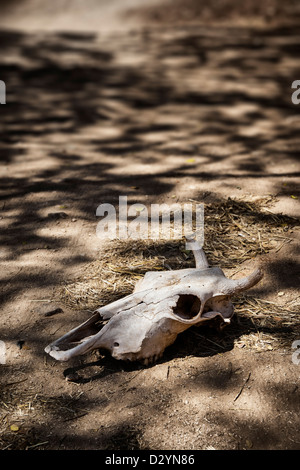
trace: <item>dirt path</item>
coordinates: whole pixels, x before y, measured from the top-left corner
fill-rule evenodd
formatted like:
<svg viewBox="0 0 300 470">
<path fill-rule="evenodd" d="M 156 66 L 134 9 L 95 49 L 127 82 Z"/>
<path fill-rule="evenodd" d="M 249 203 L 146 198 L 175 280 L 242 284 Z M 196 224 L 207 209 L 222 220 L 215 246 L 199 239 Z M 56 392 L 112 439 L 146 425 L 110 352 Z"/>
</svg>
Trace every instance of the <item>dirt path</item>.
<svg viewBox="0 0 300 470">
<path fill-rule="evenodd" d="M 64 31 L 75 32 L 81 32 L 94 31 L 105 35 L 115 31 L 129 31 L 133 28 L 141 29 L 141 23 L 140 19 L 136 17 L 126 16 L 126 20 L 123 19 L 128 10 L 135 9 L 141 5 L 140 0 L 87 0 L 83 2 L 80 0 L 54 0 L 47 4 L 41 0 L 25 0 L 21 2 L 17 1 L 2 2 L 2 6 L 0 22 L 0 26 L 5 28 L 18 29 L 27 32 L 45 31 L 50 32 Z M 149 7 L 153 7 L 162 3 L 158 0 L 145 0 L 144 5 Z"/>
<path fill-rule="evenodd" d="M 136 202 L 144 204 L 200 201 L 210 208 L 231 198 L 239 201 L 245 211 L 249 202 L 272 201 L 251 214 L 251 224 L 260 227 L 276 222 L 282 242 L 277 238 L 272 249 L 262 247 L 260 253 L 231 268 L 218 257 L 227 274 L 241 275 L 259 261 L 263 263 L 266 271 L 264 281 L 250 294 L 269 303 L 271 315 L 285 305 L 293 313 L 299 310 L 299 179 L 300 107 L 291 103 L 291 82 L 300 78 L 298 28 L 275 25 L 254 27 L 221 25 L 211 26 L 151 24 L 135 17 L 112 35 L 95 27 L 95 15 L 91 15 L 90 31 L 82 31 L 82 21 L 70 23 L 69 9 L 54 26 L 35 15 L 38 2 L 31 2 L 27 15 L 20 9 L 13 18 L 9 29 L 1 30 L 1 79 L 7 83 L 7 106 L 2 106 L 0 151 L 1 167 L 1 320 L 0 339 L 6 344 L 6 363 L 0 365 L 0 448 L 13 449 L 299 449 L 299 365 L 292 362 L 292 340 L 300 340 L 299 323 L 295 316 L 288 324 L 288 341 L 277 347 L 274 342 L 287 328 L 286 316 L 275 327 L 264 329 L 264 320 L 258 317 L 253 325 L 246 315 L 224 334 L 189 330 L 169 349 L 161 362 L 149 368 L 123 364 L 95 353 L 69 365 L 56 363 L 44 354 L 44 346 L 90 316 L 88 309 L 75 309 L 65 304 L 59 294 L 64 281 L 70 282 L 85 268 L 103 256 L 105 246 L 96 236 L 96 208 L 103 202 L 117 205 L 119 195 L 128 195 L 128 204 Z M 116 26 L 117 2 L 105 2 L 116 10 L 103 10 Z M 71 367 L 80 376 L 76 383 L 64 380 Z M 244 225 L 248 215 L 234 214 L 236 223 Z M 179 250 L 174 267 L 185 266 Z M 145 251 L 132 250 L 132 256 L 146 256 Z M 44 315 L 57 308 L 64 311 L 52 316 Z M 130 8 L 138 2 L 121 2 Z M 210 261 L 214 264 L 216 255 L 211 250 Z M 274 214 L 282 214 L 286 219 L 274 218 Z M 54 18 L 56 2 L 51 2 Z"/>
</svg>

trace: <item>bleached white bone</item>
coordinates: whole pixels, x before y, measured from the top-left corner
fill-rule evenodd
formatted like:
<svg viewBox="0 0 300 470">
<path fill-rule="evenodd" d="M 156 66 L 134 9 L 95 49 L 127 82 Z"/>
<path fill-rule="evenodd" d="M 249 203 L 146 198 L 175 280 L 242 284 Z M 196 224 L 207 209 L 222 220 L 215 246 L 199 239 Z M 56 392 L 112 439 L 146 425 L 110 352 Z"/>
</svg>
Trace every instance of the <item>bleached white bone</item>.
<svg viewBox="0 0 300 470">
<path fill-rule="evenodd" d="M 193 325 L 198 325 L 218 317 L 224 325 L 229 322 L 235 310 L 229 297 L 250 288 L 259 282 L 263 276 L 261 269 L 257 269 L 251 274 L 243 279 L 233 280 L 226 278 L 222 270 L 217 267 L 209 267 L 205 254 L 196 241 L 191 240 L 190 244 L 195 258 L 196 268 L 159 272 L 147 272 L 142 280 L 138 282 L 132 294 L 100 308 L 95 311 L 92 317 L 46 347 L 45 351 L 57 360 L 66 361 L 75 356 L 84 354 L 94 349 L 107 349 L 115 359 L 135 361 L 139 360 L 146 364 L 154 361 L 162 355 L 166 347 L 172 344 L 180 333 Z"/>
</svg>

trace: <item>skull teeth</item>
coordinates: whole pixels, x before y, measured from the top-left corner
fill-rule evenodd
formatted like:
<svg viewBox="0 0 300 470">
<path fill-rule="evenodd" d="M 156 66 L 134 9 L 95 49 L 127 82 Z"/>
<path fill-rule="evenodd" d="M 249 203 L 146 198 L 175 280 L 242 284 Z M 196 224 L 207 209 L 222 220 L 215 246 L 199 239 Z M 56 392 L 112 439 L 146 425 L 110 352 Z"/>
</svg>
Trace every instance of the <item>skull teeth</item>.
<svg viewBox="0 0 300 470">
<path fill-rule="evenodd" d="M 142 359 L 142 363 L 146 366 L 150 365 L 156 362 L 162 355 L 163 354 L 155 354 L 157 355 L 150 356 L 146 358 Z"/>
</svg>

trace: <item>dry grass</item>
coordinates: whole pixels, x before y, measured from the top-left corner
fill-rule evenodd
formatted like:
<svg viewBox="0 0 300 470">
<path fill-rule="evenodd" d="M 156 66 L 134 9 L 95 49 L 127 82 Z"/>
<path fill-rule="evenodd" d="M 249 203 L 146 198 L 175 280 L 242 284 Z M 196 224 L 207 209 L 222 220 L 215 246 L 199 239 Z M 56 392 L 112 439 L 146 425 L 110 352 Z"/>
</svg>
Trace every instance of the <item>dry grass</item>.
<svg viewBox="0 0 300 470">
<path fill-rule="evenodd" d="M 300 309 L 300 304 L 299 300 L 293 300 L 282 306 L 277 303 L 244 295 L 235 300 L 235 311 L 237 315 L 239 332 L 240 333 L 235 343 L 238 347 L 244 347 L 255 352 L 263 352 L 267 350 L 280 349 L 286 349 L 290 351 L 293 340 L 299 339 L 300 333 L 300 323 L 299 319 Z M 243 322 L 245 325 L 244 329 L 245 331 L 243 334 Z M 232 332 L 234 335 L 234 327 Z"/>
<path fill-rule="evenodd" d="M 74 279 L 61 286 L 58 293 L 59 300 L 72 308 L 92 310 L 131 293 L 136 283 L 147 271 L 154 270 L 181 269 L 194 266 L 194 259 L 192 253 L 186 250 L 184 240 L 172 241 L 133 240 L 123 241 L 116 240 L 109 242 L 100 259 L 88 264 L 77 273 Z M 205 238 L 204 249 L 211 265 L 218 266 L 225 270 L 234 271 L 231 275 L 237 273 L 244 262 L 270 252 L 275 253 L 285 244 L 291 241 L 290 232 L 299 229 L 299 220 L 290 217 L 274 214 L 271 209 L 275 198 L 267 197 L 254 200 L 229 200 L 205 205 Z M 261 336 L 255 339 L 257 324 L 266 328 L 286 329 L 298 325 L 299 303 L 295 301 L 284 306 L 261 299 L 243 295 L 234 300 L 237 316 L 250 318 L 255 326 L 247 341 L 244 337 L 241 342 L 256 349 L 261 342 Z M 284 344 L 284 339 L 279 340 L 276 335 L 276 344 Z M 275 336 L 271 342 L 275 343 Z"/>
<path fill-rule="evenodd" d="M 194 266 L 193 254 L 185 249 L 184 241 L 156 241 L 130 240 L 125 243 L 117 240 L 109 243 L 99 259 L 85 266 L 69 281 L 58 289 L 57 299 L 74 309 L 90 310 L 131 293 L 136 282 L 149 270 L 181 269 Z M 283 244 L 289 243 L 291 231 L 299 229 L 299 221 L 289 217 L 273 214 L 271 209 L 273 201 L 271 197 L 253 201 L 231 200 L 205 205 L 205 243 L 204 248 L 211 265 L 219 266 L 225 270 L 237 272 L 245 261 L 279 250 Z M 300 301 L 294 300 L 282 306 L 276 303 L 244 294 L 234 298 L 236 315 L 231 326 L 225 329 L 220 337 L 214 330 L 203 332 L 199 330 L 192 332 L 203 339 L 207 354 L 215 354 L 231 348 L 233 343 L 240 348 L 245 348 L 257 353 L 288 347 L 289 352 L 293 340 L 299 338 L 300 333 L 299 312 Z M 46 418 L 57 413 L 64 421 L 75 420 L 87 412 L 80 400 L 80 395 L 55 398 L 41 396 L 35 393 L 34 388 L 24 388 L 20 397 L 17 384 L 27 379 L 23 376 L 7 384 L 0 394 L 0 448 L 5 449 L 42 449 L 47 446 L 47 441 L 40 438 L 30 426 L 28 419 L 38 413 Z M 192 354 L 189 348 L 187 355 Z"/>
<path fill-rule="evenodd" d="M 132 292 L 135 284 L 147 271 L 154 270 L 181 269 L 194 266 L 194 260 L 191 252 L 185 250 L 185 244 L 183 240 L 173 241 L 131 240 L 123 241 L 115 240 L 109 242 L 101 254 L 101 258 L 85 266 L 75 275 L 74 279 L 69 281 L 59 289 L 59 299 L 74 308 L 92 309 Z M 253 201 L 237 200 L 229 199 L 225 201 L 205 205 L 205 238 L 204 249 L 211 265 L 219 266 L 223 269 L 235 269 L 246 261 L 268 253 L 272 250 L 277 253 L 284 244 L 291 242 L 289 235 L 291 231 L 299 228 L 299 220 L 290 217 L 274 214 L 270 209 L 274 199 L 270 197 Z"/>
</svg>

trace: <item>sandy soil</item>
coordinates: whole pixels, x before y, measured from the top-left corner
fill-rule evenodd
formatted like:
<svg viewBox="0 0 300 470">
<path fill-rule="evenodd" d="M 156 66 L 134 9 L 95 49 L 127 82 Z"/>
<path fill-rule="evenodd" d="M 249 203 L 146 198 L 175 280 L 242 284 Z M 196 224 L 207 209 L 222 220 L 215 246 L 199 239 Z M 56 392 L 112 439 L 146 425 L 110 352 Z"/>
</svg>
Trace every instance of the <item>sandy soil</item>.
<svg viewBox="0 0 300 470">
<path fill-rule="evenodd" d="M 79 6 L 66 1 L 66 10 L 57 12 L 58 2 L 52 1 L 50 13 L 41 9 L 39 2 L 24 2 L 12 16 L 9 9 L 1 18 L 1 79 L 7 83 L 7 105 L 1 107 L 1 186 L 1 320 L 0 339 L 6 344 L 6 363 L 0 365 L 0 448 L 9 449 L 299 449 L 299 365 L 292 362 L 292 344 L 282 347 L 247 348 L 240 337 L 248 332 L 236 321 L 234 333 L 223 333 L 233 340 L 224 347 L 222 334 L 190 330 L 182 335 L 159 363 L 147 368 L 115 361 L 96 352 L 69 364 L 58 364 L 44 353 L 45 346 L 90 316 L 90 312 L 67 307 L 57 296 L 58 288 L 74 277 L 80 268 L 102 257 L 103 243 L 96 236 L 96 207 L 103 202 L 117 205 L 119 195 L 127 195 L 129 203 L 187 202 L 191 199 L 201 202 L 225 200 L 229 197 L 247 201 L 257 197 L 275 197 L 271 212 L 299 218 L 299 181 L 300 107 L 291 103 L 291 82 L 300 78 L 299 53 L 299 29 L 291 24 L 268 20 L 250 24 L 198 24 L 183 21 L 173 24 L 152 11 L 118 17 L 121 2 L 102 2 L 111 8 L 84 12 L 89 18 L 83 17 Z M 258 261 L 263 264 L 266 274 L 262 283 L 251 291 L 259 298 L 282 305 L 299 301 L 299 229 L 294 227 L 286 233 L 289 243 L 241 266 L 239 270 L 250 270 Z M 74 383 L 65 379 L 70 370 L 80 376 Z M 122 8 L 135 7 L 138 2 L 122 2 Z M 52 316 L 46 314 L 57 308 L 63 311 Z"/>
</svg>

